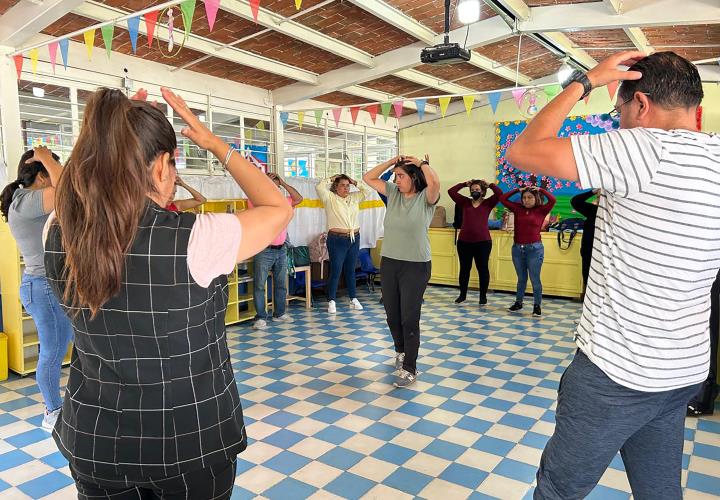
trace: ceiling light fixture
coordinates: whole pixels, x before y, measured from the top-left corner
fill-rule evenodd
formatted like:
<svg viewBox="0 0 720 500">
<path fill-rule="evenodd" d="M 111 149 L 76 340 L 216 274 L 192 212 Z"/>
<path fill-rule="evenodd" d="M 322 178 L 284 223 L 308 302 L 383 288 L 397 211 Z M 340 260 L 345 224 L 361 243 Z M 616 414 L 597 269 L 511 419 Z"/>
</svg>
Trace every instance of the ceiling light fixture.
<svg viewBox="0 0 720 500">
<path fill-rule="evenodd" d="M 574 69 L 569 63 L 567 58 L 563 58 L 563 63 L 559 69 L 557 75 L 558 82 L 562 84 L 568 79 L 574 70 Z"/>
<path fill-rule="evenodd" d="M 43 88 L 37 87 L 32 87 L 32 92 L 35 97 L 42 98 L 45 96 L 45 91 Z"/>
<path fill-rule="evenodd" d="M 459 0 L 457 7 L 458 19 L 463 24 L 470 24 L 479 21 L 481 13 L 481 4 L 480 0 Z"/>
</svg>

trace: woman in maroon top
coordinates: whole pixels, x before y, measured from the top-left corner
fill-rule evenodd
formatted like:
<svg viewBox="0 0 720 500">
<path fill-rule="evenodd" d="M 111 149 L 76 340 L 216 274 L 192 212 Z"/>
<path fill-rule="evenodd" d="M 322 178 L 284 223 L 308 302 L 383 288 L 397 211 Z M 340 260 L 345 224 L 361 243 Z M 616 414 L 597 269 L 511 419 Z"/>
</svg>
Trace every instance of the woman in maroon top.
<svg viewBox="0 0 720 500">
<path fill-rule="evenodd" d="M 448 194 L 457 205 L 463 207 L 462 225 L 457 243 L 457 249 L 460 263 L 459 284 L 461 293 L 454 303 L 463 303 L 466 299 L 470 274 L 473 260 L 478 271 L 480 284 L 480 294 L 479 305 L 487 304 L 486 296 L 490 277 L 488 264 L 492 246 L 492 242 L 488 227 L 488 216 L 499 200 L 503 192 L 493 183 L 489 184 L 484 180 L 470 180 L 463 183 L 459 183 L 448 190 Z M 470 198 L 458 193 L 463 187 L 468 187 L 470 191 Z M 488 186 L 494 192 L 490 198 L 485 199 Z"/>
<path fill-rule="evenodd" d="M 522 310 L 528 275 L 528 273 L 533 287 L 534 305 L 533 316 L 541 316 L 542 288 L 540 273 L 544 257 L 544 249 L 540 234 L 545 217 L 550 213 L 556 202 L 555 197 L 544 189 L 533 186 L 529 188 L 517 189 L 504 194 L 500 198 L 500 202 L 514 214 L 514 244 L 512 248 L 512 257 L 518 278 L 515 303 L 508 309 L 512 311 Z M 521 203 L 508 201 L 518 192 L 522 192 Z M 547 199 L 547 203 L 542 204 L 542 195 Z"/>
</svg>

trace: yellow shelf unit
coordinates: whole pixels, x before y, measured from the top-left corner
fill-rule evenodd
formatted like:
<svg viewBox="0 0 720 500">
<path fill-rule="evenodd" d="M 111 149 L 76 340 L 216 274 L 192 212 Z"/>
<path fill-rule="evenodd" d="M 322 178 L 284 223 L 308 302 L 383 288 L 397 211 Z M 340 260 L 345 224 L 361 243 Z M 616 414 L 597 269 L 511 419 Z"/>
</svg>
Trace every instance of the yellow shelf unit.
<svg viewBox="0 0 720 500">
<path fill-rule="evenodd" d="M 2 315 L 3 331 L 8 335 L 8 366 L 10 370 L 24 376 L 35 372 L 37 365 L 39 350 L 39 341 L 36 327 L 32 319 L 24 309 L 20 300 L 19 291 L 24 265 L 14 239 L 6 222 L 0 219 L 0 247 L 2 251 L 0 255 L 0 292 L 2 296 Z M 62 364 L 68 364 L 71 358 L 72 348 L 71 343 Z"/>
<path fill-rule="evenodd" d="M 235 269 L 228 277 L 228 302 L 225 320 L 225 324 L 229 325 L 251 320 L 255 317 L 255 309 L 253 301 L 253 270 L 254 262 L 252 258 L 237 264 Z M 197 213 L 235 213 L 247 209 L 247 200 L 241 199 L 216 199 L 209 200 L 197 209 Z"/>
</svg>

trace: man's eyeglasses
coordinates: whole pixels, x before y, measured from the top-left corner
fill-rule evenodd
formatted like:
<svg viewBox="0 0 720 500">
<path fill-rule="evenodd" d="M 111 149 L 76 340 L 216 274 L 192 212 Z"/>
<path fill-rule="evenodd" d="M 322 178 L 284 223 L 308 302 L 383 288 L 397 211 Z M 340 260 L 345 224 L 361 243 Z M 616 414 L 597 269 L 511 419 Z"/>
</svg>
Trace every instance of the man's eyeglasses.
<svg viewBox="0 0 720 500">
<path fill-rule="evenodd" d="M 620 110 L 621 107 L 630 102 L 634 99 L 634 96 L 629 99 L 621 103 L 614 106 L 612 110 L 608 113 L 609 117 L 613 119 L 614 120 L 619 120 L 620 118 L 621 111 Z M 644 95 L 649 96 L 652 94 L 643 92 Z"/>
</svg>

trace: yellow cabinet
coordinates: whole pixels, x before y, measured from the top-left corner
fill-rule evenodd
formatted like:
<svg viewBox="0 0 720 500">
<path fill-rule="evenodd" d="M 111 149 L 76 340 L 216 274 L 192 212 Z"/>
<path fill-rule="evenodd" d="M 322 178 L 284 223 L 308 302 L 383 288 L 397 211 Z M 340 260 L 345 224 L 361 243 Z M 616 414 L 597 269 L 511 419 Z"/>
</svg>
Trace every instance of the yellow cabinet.
<svg viewBox="0 0 720 500">
<path fill-rule="evenodd" d="M 582 283 L 580 249 L 580 237 L 574 239 L 569 249 L 561 250 L 557 243 L 557 233 L 542 233 L 545 255 L 541 276 L 544 294 L 563 297 L 579 298 L 582 293 Z M 451 228 L 429 228 L 432 264 L 431 284 L 458 285 L 459 263 L 455 241 L 455 230 Z M 490 273 L 490 290 L 516 291 L 517 278 L 512 260 L 511 251 L 513 243 L 513 233 L 497 230 L 491 231 L 493 245 L 489 263 Z M 376 266 L 379 266 L 382 241 L 380 239 L 372 253 Z M 473 288 L 479 287 L 477 271 L 473 265 L 469 286 Z M 527 294 L 532 292 L 531 284 L 528 279 Z"/>
</svg>

